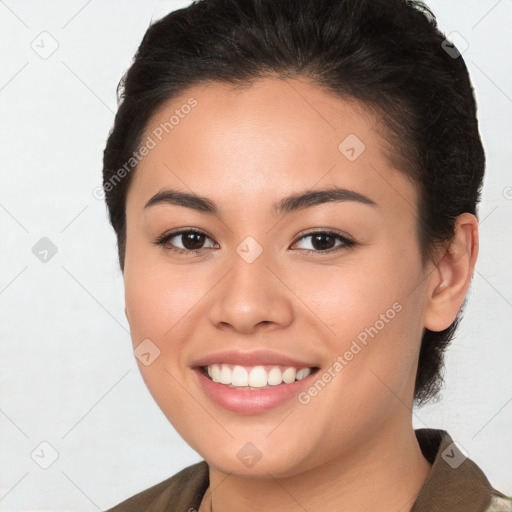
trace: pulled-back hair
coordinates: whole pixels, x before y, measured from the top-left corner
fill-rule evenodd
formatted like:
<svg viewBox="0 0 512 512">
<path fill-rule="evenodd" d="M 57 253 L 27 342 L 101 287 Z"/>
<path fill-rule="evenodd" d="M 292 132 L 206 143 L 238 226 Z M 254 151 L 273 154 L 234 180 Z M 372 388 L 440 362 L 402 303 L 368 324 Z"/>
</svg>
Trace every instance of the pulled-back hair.
<svg viewBox="0 0 512 512">
<path fill-rule="evenodd" d="M 132 162 L 149 120 L 163 104 L 195 85 L 218 82 L 244 87 L 261 78 L 305 78 L 345 100 L 355 100 L 379 120 L 377 129 L 387 143 L 386 156 L 392 166 L 409 176 L 416 185 L 419 195 L 417 210 L 417 236 L 424 263 L 433 258 L 437 247 L 449 243 L 453 239 L 455 218 L 466 211 L 476 215 L 485 165 L 485 157 L 479 134 L 474 94 L 463 57 L 438 29 L 435 17 L 424 3 L 412 0 L 201 0 L 168 15 L 150 25 L 129 68 L 118 86 L 119 107 L 104 152 L 103 185 L 110 220 L 117 237 L 119 263 L 123 273 L 126 244 L 126 196 L 137 164 L 127 169 L 127 162 Z M 441 388 L 444 352 L 452 338 L 460 318 L 460 311 L 452 325 L 439 333 L 424 329 L 414 392 L 416 402 L 421 405 L 437 396 Z"/>
</svg>

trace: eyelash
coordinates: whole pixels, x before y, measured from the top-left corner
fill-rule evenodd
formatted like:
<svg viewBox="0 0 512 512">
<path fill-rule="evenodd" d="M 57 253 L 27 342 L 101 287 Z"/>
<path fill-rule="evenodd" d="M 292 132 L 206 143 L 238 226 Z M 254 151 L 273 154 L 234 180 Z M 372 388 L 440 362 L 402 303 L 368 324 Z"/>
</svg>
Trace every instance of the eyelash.
<svg viewBox="0 0 512 512">
<path fill-rule="evenodd" d="M 321 254 L 332 253 L 342 249 L 354 247 L 357 243 L 353 240 L 335 231 L 329 230 L 319 230 L 305 234 L 303 232 L 299 233 L 299 238 L 292 244 L 294 245 L 303 239 L 316 235 L 326 235 L 333 238 L 336 238 L 342 242 L 341 244 L 333 248 L 326 250 L 320 250 L 300 249 L 306 252 L 306 254 L 312 254 L 316 255 Z M 204 235 L 209 238 L 204 232 L 194 228 L 190 228 L 161 235 L 153 244 L 158 246 L 162 246 L 171 251 L 180 255 L 195 256 L 204 249 L 187 250 L 175 247 L 165 247 L 168 241 L 174 237 L 190 233 L 195 233 L 200 235 Z"/>
</svg>

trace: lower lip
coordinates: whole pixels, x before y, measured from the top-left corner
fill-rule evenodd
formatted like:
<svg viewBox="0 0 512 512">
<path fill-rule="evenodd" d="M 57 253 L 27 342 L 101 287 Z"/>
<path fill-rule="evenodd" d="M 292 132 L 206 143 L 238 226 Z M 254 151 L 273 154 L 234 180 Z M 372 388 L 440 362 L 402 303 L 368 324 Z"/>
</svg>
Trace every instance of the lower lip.
<svg viewBox="0 0 512 512">
<path fill-rule="evenodd" d="M 267 411 L 284 404 L 293 398 L 305 388 L 309 386 L 312 378 L 315 376 L 318 370 L 314 371 L 304 379 L 288 384 L 281 384 L 270 388 L 260 389 L 241 389 L 231 388 L 220 383 L 215 382 L 210 379 L 198 368 L 193 368 L 198 378 L 201 386 L 203 390 L 215 403 L 228 410 L 234 412 L 248 414 L 255 414 Z"/>
</svg>

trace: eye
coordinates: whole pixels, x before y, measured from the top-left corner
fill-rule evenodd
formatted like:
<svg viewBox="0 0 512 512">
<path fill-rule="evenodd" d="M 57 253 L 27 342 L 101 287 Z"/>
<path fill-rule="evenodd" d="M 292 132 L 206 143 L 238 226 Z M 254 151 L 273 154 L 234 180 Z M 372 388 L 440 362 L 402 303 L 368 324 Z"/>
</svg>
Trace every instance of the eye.
<svg viewBox="0 0 512 512">
<path fill-rule="evenodd" d="M 199 230 L 190 228 L 170 233 L 166 233 L 159 237 L 153 244 L 164 247 L 164 248 L 179 254 L 194 255 L 203 250 L 203 246 L 205 239 L 211 239 L 203 232 Z M 170 241 L 174 239 L 181 240 L 181 247 L 178 247 Z M 218 247 L 218 244 L 214 244 L 214 246 Z"/>
<path fill-rule="evenodd" d="M 338 250 L 355 246 L 357 243 L 346 235 L 330 230 L 326 230 L 320 231 L 311 232 L 308 234 L 303 235 L 304 232 L 301 232 L 301 238 L 293 244 L 295 245 L 301 241 L 310 238 L 311 240 L 310 245 L 314 249 L 304 249 L 308 254 L 315 253 L 330 253 Z M 341 242 L 337 245 L 333 245 L 337 239 Z"/>
<path fill-rule="evenodd" d="M 194 228 L 189 228 L 169 233 L 165 233 L 152 244 L 162 246 L 167 250 L 180 254 L 191 256 L 196 255 L 205 249 L 204 244 L 206 239 L 211 240 L 204 232 Z M 347 236 L 331 230 L 324 230 L 322 231 L 316 231 L 305 234 L 301 232 L 301 237 L 291 246 L 293 247 L 303 240 L 311 239 L 311 245 L 314 249 L 302 249 L 308 254 L 329 253 L 346 248 L 354 247 L 357 243 Z M 181 248 L 171 241 L 174 239 L 181 240 Z M 219 244 L 213 242 L 210 248 L 219 248 Z M 337 245 L 333 245 L 337 239 L 340 243 Z"/>
</svg>

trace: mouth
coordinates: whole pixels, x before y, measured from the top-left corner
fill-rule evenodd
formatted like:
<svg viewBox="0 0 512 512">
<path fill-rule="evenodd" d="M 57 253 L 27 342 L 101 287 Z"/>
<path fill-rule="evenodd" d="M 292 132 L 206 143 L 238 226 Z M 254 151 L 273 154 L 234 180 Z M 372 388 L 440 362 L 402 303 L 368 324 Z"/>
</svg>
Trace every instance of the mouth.
<svg viewBox="0 0 512 512">
<path fill-rule="evenodd" d="M 213 382 L 222 384 L 233 389 L 246 389 L 253 390 L 270 389 L 276 386 L 291 384 L 295 382 L 300 381 L 319 370 L 318 367 L 299 367 L 276 365 L 267 365 L 245 366 L 222 363 L 223 364 L 213 364 L 198 367 L 198 370 L 207 378 Z"/>
<path fill-rule="evenodd" d="M 192 368 L 198 379 L 200 388 L 203 392 L 212 402 L 226 410 L 241 414 L 261 414 L 283 405 L 289 404 L 299 393 L 310 387 L 320 369 L 319 367 L 287 367 L 276 365 L 267 366 L 263 365 L 251 367 L 226 364 L 214 364 L 206 366 L 197 366 Z"/>
</svg>

